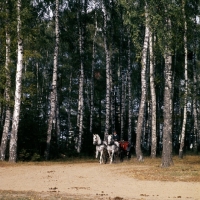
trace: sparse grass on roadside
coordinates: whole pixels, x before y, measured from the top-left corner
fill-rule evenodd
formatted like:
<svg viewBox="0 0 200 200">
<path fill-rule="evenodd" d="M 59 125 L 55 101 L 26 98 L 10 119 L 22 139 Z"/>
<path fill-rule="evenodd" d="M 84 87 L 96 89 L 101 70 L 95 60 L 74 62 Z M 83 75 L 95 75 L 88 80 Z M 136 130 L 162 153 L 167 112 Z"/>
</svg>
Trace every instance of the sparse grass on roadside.
<svg viewBox="0 0 200 200">
<path fill-rule="evenodd" d="M 149 180 L 154 181 L 152 180 L 165 181 L 172 181 L 195 182 L 200 182 L 200 156 L 196 155 L 186 155 L 182 160 L 178 156 L 174 156 L 173 159 L 174 165 L 167 168 L 161 168 L 161 158 L 152 159 L 149 157 L 145 157 L 143 162 L 138 162 L 134 156 L 132 157 L 130 161 L 118 162 L 112 165 L 108 164 L 104 165 L 110 167 L 111 167 L 119 173 L 124 174 L 139 180 Z M 53 161 L 35 162 L 19 162 L 15 163 L 4 162 L 0 162 L 0 167 L 11 167 L 28 166 L 32 166 L 36 165 L 41 166 L 59 165 L 87 163 L 94 163 L 98 164 L 97 159 L 87 158 L 67 158 L 60 160 Z"/>
<path fill-rule="evenodd" d="M 11 163 L 6 161 L 0 161 L 0 168 L 3 167 L 7 167 L 11 166 L 9 167 L 26 166 L 32 166 L 36 165 L 41 166 L 46 166 L 62 164 L 70 164 L 74 163 L 72 164 L 89 163 L 96 163 L 97 161 L 96 159 L 92 158 L 80 158 L 74 157 L 76 158 L 67 158 L 54 160 L 46 161 L 41 161 L 31 162 L 33 161 L 28 162 L 24 162 L 20 161 L 15 163 Z"/>
<path fill-rule="evenodd" d="M 161 158 L 152 159 L 148 157 L 144 159 L 144 162 L 139 162 L 135 160 L 137 159 L 133 159 L 129 162 L 124 162 L 124 166 L 120 171 L 125 174 L 131 177 L 133 177 L 140 180 L 148 180 L 169 181 L 173 181 L 194 182 L 200 182 L 200 156 L 194 156 L 188 155 L 181 159 L 177 156 L 174 156 L 173 159 L 174 165 L 171 166 L 167 168 L 162 168 L 161 165 Z"/>
<path fill-rule="evenodd" d="M 60 199 L 65 200 L 88 200 L 88 198 L 86 197 L 81 197 L 77 195 L 72 195 L 61 193 L 51 193 L 27 191 L 6 191 L 0 190 L 0 200 L 56 200 Z"/>
</svg>

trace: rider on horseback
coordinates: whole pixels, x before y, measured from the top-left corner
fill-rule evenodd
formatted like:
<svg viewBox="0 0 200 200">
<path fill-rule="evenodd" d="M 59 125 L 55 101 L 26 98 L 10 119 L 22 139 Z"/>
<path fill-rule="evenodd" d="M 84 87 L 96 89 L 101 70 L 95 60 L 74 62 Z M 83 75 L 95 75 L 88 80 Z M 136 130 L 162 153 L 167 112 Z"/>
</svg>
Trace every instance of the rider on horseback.
<svg viewBox="0 0 200 200">
<path fill-rule="evenodd" d="M 117 131 L 114 131 L 113 136 L 114 141 L 115 145 L 117 145 L 119 148 L 119 143 L 118 140 L 119 142 L 119 137 L 116 132 Z"/>
</svg>

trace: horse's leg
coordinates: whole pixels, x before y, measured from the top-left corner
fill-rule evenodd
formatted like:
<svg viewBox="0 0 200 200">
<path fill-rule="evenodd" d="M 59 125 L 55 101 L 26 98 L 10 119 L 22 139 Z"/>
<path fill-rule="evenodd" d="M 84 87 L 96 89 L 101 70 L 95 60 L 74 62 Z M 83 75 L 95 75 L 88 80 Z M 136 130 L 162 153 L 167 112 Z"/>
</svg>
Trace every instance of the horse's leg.
<svg viewBox="0 0 200 200">
<path fill-rule="evenodd" d="M 105 149 L 103 149 L 102 157 L 102 161 L 105 165 L 107 162 L 107 150 Z"/>
<path fill-rule="evenodd" d="M 98 153 L 99 153 L 97 149 L 96 151 L 96 160 L 98 157 Z"/>
<path fill-rule="evenodd" d="M 110 165 L 112 162 L 112 154 L 111 152 L 109 158 L 110 156 Z"/>
<path fill-rule="evenodd" d="M 96 159 L 98 155 L 98 151 L 96 150 L 95 157 Z"/>
<path fill-rule="evenodd" d="M 124 154 L 124 153 L 123 149 L 120 149 L 120 161 L 123 162 Z"/>
<path fill-rule="evenodd" d="M 119 151 L 117 150 L 118 151 L 114 151 L 114 155 L 113 158 L 114 162 L 117 162 L 117 159 L 119 159 Z"/>
<path fill-rule="evenodd" d="M 97 157 L 97 152 L 96 150 L 95 157 L 96 159 Z"/>
<path fill-rule="evenodd" d="M 109 159 L 110 159 L 110 151 L 107 150 Z"/>
<path fill-rule="evenodd" d="M 114 154 L 114 150 L 112 150 L 110 156 L 110 164 L 114 163 L 113 162 Z"/>
<path fill-rule="evenodd" d="M 120 151 L 118 147 L 117 149 L 115 149 L 113 154 L 115 154 L 113 156 L 114 162 L 117 162 L 117 159 L 121 160 L 120 155 Z"/>
<path fill-rule="evenodd" d="M 112 159 L 112 157 L 111 159 L 112 154 L 110 150 L 108 150 L 109 160 L 110 158 L 110 164 Z"/>
<path fill-rule="evenodd" d="M 115 162 L 115 152 L 113 150 L 112 155 L 112 163 Z"/>
<path fill-rule="evenodd" d="M 103 154 L 103 151 L 101 151 L 100 154 L 100 164 L 104 163 L 103 162 L 102 158 Z"/>
<path fill-rule="evenodd" d="M 127 151 L 127 159 L 130 160 L 131 156 L 131 155 L 130 151 Z"/>
<path fill-rule="evenodd" d="M 102 155 L 100 150 L 99 154 L 100 152 L 100 156 L 99 161 L 101 165 L 102 158 Z"/>
</svg>

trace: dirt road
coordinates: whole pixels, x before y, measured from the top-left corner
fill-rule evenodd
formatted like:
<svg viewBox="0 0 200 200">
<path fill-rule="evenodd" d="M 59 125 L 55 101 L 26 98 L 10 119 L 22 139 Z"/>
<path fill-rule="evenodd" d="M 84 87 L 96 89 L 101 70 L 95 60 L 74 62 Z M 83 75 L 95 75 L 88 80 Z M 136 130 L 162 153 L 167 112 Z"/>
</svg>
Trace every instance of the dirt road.
<svg viewBox="0 0 200 200">
<path fill-rule="evenodd" d="M 0 167 L 0 191 L 6 191 L 10 190 L 15 191 L 34 191 L 46 195 L 54 193 L 55 194 L 59 194 L 66 199 L 118 199 L 129 200 L 133 199 L 148 200 L 167 200 L 171 199 L 194 200 L 200 200 L 200 183 L 188 182 L 172 182 L 150 181 L 141 181 L 130 177 L 122 170 L 126 170 L 126 166 L 119 163 L 117 164 L 106 164 L 101 165 L 93 162 L 91 163 L 72 163 L 54 164 L 22 165 L 15 165 Z M 139 166 L 130 166 L 134 168 Z"/>
</svg>

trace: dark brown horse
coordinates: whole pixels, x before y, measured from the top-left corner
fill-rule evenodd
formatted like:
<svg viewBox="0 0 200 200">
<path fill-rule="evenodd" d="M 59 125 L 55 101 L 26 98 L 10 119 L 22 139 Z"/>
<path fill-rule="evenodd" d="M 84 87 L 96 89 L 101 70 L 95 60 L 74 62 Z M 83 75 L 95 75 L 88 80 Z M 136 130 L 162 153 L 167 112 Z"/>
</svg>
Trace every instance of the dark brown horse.
<svg viewBox="0 0 200 200">
<path fill-rule="evenodd" d="M 130 151 L 132 146 L 130 142 L 126 141 L 119 141 L 120 153 L 120 159 L 122 162 L 125 156 L 128 160 L 129 159 L 131 158 L 131 154 Z"/>
</svg>

